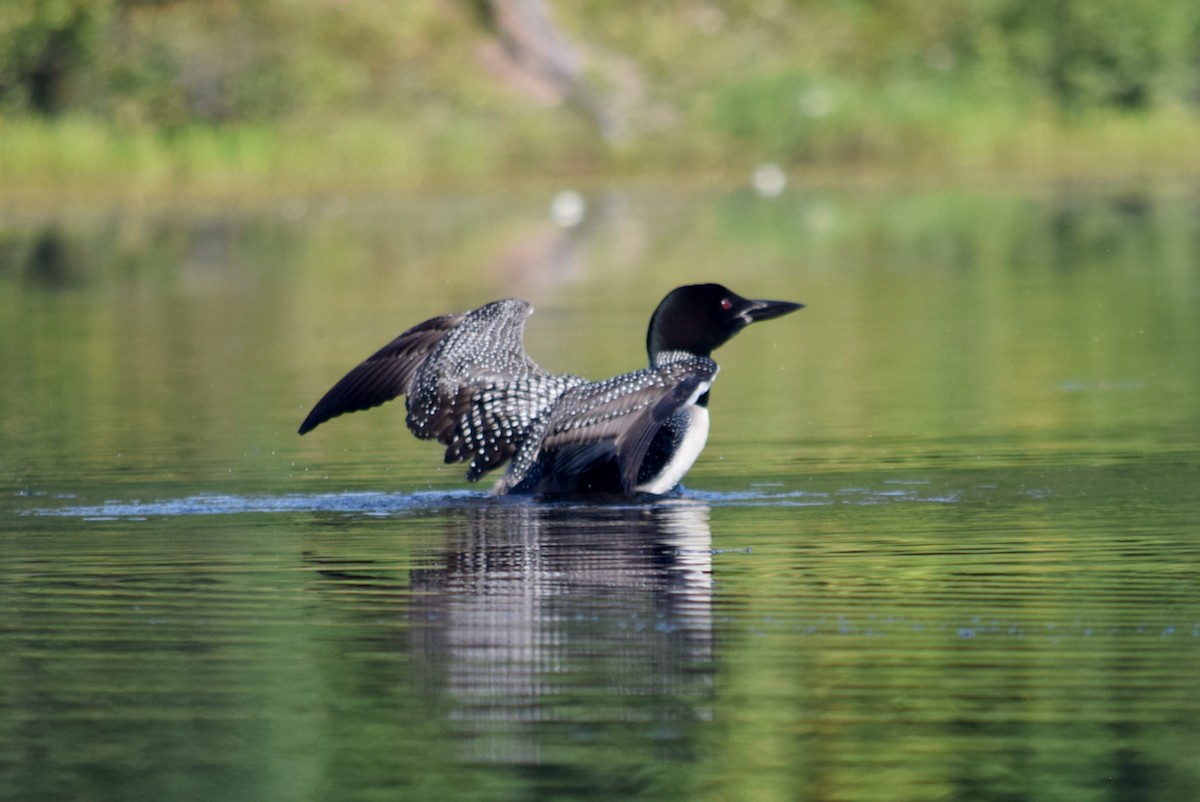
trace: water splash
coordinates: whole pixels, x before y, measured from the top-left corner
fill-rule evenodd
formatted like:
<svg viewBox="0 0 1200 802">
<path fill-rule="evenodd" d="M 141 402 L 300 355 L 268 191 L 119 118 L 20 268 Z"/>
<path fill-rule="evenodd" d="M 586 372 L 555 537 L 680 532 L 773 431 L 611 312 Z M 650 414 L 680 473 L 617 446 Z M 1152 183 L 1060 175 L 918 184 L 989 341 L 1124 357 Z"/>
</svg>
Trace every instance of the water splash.
<svg viewBox="0 0 1200 802">
<path fill-rule="evenodd" d="M 482 504 L 532 504 L 571 508 L 596 507 L 639 507 L 662 504 L 701 502 L 711 507 L 804 507 L 840 504 L 868 505 L 904 502 L 955 503 L 961 495 L 954 492 L 929 493 L 918 483 L 903 484 L 887 483 L 886 487 L 847 487 L 831 492 L 799 490 L 770 485 L 735 491 L 704 491 L 683 489 L 667 496 L 619 497 L 598 498 L 586 497 L 546 500 L 523 496 L 494 498 L 473 490 L 398 492 L 355 491 L 305 494 L 247 495 L 219 493 L 201 493 L 175 498 L 148 500 L 108 500 L 98 504 L 39 508 L 25 511 L 25 515 L 82 519 L 92 521 L 119 520 L 145 520 L 164 517 L 255 514 L 329 513 L 373 517 L 386 517 L 409 514 L 415 511 L 460 509 Z"/>
<path fill-rule="evenodd" d="M 35 516 L 79 518 L 85 520 L 143 520 L 162 517 L 210 515 L 294 513 L 336 513 L 375 516 L 388 516 L 420 510 L 457 506 L 481 498 L 480 494 L 466 491 L 431 491 L 412 493 L 349 492 L 310 494 L 262 495 L 200 494 L 171 499 L 154 500 L 106 501 L 100 504 L 36 509 L 26 513 Z"/>
</svg>

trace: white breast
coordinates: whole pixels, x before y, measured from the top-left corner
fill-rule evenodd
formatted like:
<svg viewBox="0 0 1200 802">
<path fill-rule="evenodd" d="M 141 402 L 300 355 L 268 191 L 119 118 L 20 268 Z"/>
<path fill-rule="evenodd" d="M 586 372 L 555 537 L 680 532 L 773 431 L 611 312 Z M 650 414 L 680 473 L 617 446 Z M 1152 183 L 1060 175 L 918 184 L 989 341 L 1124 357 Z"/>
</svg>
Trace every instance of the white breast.
<svg viewBox="0 0 1200 802">
<path fill-rule="evenodd" d="M 676 486 L 694 463 L 705 446 L 709 429 L 709 414 L 706 408 L 690 404 L 682 409 L 680 414 L 687 414 L 688 420 L 684 437 L 673 457 L 660 473 L 647 482 L 635 487 L 635 491 L 654 494 L 666 493 Z"/>
</svg>

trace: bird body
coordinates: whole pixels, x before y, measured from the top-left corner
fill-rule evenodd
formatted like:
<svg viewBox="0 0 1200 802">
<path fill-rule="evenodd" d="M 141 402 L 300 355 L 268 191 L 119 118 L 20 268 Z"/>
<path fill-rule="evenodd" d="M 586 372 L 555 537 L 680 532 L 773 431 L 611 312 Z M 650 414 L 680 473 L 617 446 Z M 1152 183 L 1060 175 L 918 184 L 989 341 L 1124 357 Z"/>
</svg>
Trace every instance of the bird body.
<svg viewBox="0 0 1200 802">
<path fill-rule="evenodd" d="M 465 313 L 434 318 L 412 327 L 353 369 L 320 400 L 298 430 L 303 434 L 336 415 L 371 408 L 401 395 L 407 396 L 407 426 L 418 438 L 436 440 L 446 446 L 445 462 L 468 462 L 466 478 L 472 482 L 508 461 L 509 467 L 493 488 L 493 494 L 667 493 L 677 485 L 701 453 L 709 430 L 707 395 L 719 369 L 709 353 L 750 322 L 776 317 L 802 307 L 790 302 L 746 300 L 717 284 L 682 286 L 668 295 L 654 312 L 647 336 L 650 366 L 601 381 L 545 372 L 525 353 L 522 334 L 532 306 L 518 298 L 497 301 Z"/>
</svg>

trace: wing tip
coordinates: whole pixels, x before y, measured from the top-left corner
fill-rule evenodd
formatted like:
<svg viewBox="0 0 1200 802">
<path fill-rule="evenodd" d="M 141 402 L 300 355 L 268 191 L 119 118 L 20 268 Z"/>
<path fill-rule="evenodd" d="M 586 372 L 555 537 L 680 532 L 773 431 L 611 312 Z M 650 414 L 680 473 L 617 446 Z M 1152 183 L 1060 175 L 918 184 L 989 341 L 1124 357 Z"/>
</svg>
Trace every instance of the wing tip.
<svg viewBox="0 0 1200 802">
<path fill-rule="evenodd" d="M 321 414 L 319 407 L 313 409 L 300 425 L 297 432 L 301 436 L 312 430 L 331 417 L 327 415 Z"/>
</svg>

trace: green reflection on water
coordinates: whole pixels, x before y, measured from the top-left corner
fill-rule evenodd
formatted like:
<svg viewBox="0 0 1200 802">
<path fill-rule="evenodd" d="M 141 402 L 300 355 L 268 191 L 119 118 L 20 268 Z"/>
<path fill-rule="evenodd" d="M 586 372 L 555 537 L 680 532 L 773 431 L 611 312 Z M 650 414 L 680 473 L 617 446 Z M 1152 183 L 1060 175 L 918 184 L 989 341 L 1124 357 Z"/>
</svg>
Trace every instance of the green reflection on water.
<svg viewBox="0 0 1200 802">
<path fill-rule="evenodd" d="M 1197 197 L 1185 192 L 1069 188 L 1023 193 L 805 191 L 768 202 L 748 195 L 596 194 L 584 225 L 564 230 L 546 222 L 544 197 L 328 200 L 280 208 L 22 221 L 0 225 L 0 516 L 0 677 L 0 798 L 453 799 L 995 799 L 1194 798 L 1200 788 L 1200 698 L 1193 676 L 1200 645 L 1200 340 Z M 804 300 L 804 312 L 749 330 L 720 351 L 711 440 L 679 502 L 633 509 L 485 504 L 431 445 L 408 437 L 398 405 L 340 419 L 300 439 L 294 430 L 314 400 L 348 367 L 415 321 L 511 294 L 534 301 L 528 349 L 544 367 L 598 377 L 641 365 L 645 320 L 662 293 L 678 283 L 716 279 L 750 295 Z"/>
</svg>

